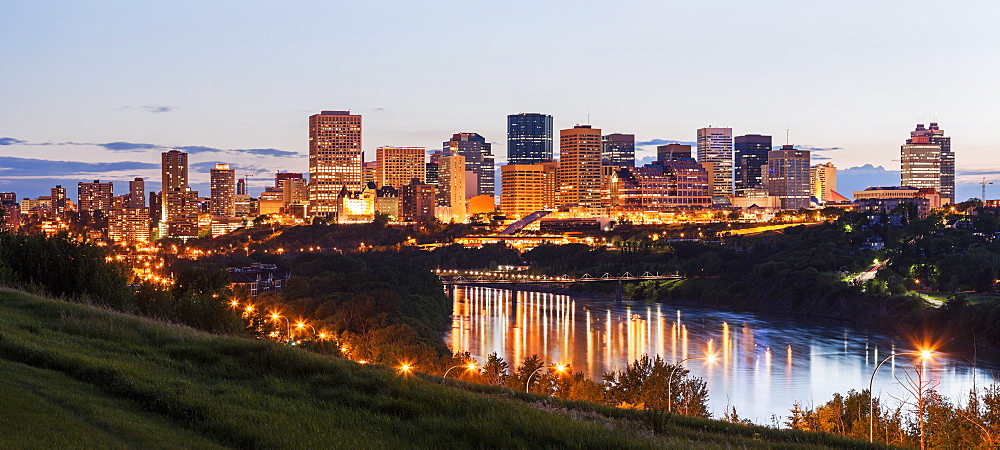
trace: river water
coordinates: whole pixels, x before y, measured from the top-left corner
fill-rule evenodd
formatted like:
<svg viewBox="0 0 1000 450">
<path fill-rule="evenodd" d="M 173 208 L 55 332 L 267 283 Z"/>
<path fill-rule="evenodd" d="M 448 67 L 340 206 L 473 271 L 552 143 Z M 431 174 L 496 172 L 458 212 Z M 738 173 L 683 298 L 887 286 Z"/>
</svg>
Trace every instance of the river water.
<svg viewBox="0 0 1000 450">
<path fill-rule="evenodd" d="M 806 406 L 818 406 L 832 398 L 833 393 L 866 389 L 876 364 L 891 353 L 914 350 L 916 345 L 901 339 L 848 326 L 819 325 L 803 320 L 780 319 L 743 312 L 723 312 L 701 308 L 677 308 L 662 304 L 585 299 L 545 293 L 518 291 L 516 302 L 511 297 L 513 291 L 481 287 L 456 287 L 451 291 L 454 303 L 453 326 L 444 341 L 455 351 L 468 351 L 481 363 L 489 353 L 496 352 L 513 367 L 527 356 L 536 354 L 549 364 L 564 363 L 598 381 L 604 372 L 620 369 L 644 354 L 662 356 L 667 363 L 710 354 L 717 355 L 713 363 L 697 358 L 684 363 L 693 376 L 705 379 L 710 395 L 709 407 L 716 418 L 733 405 L 740 416 L 761 424 L 783 423 L 795 400 Z M 968 389 L 995 381 L 1000 365 L 979 360 L 974 364 L 968 355 L 937 355 L 923 364 L 932 387 L 953 400 L 965 400 Z M 880 368 L 874 381 L 874 393 L 889 406 L 908 397 L 906 376 L 914 374 L 914 357 L 905 355 L 893 357 Z"/>
</svg>

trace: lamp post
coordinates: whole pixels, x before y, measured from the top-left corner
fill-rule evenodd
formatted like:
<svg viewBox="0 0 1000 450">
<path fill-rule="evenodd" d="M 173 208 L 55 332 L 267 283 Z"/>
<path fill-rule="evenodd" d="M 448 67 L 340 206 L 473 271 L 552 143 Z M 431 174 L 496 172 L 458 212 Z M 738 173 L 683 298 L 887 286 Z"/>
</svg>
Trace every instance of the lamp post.
<svg viewBox="0 0 1000 450">
<path fill-rule="evenodd" d="M 465 367 L 469 370 L 471 371 L 476 369 L 476 364 L 477 363 L 473 362 L 472 363 L 456 365 L 449 368 L 444 374 L 442 378 L 442 380 L 444 380 L 452 369 L 459 367 Z"/>
<path fill-rule="evenodd" d="M 709 362 L 713 362 L 717 357 L 713 354 L 704 356 L 698 357 L 690 357 L 683 359 L 676 363 L 675 367 L 671 371 L 669 375 L 667 380 L 668 390 L 668 413 L 672 412 L 672 386 L 671 381 L 678 368 L 682 367 L 682 364 L 687 361 L 697 359 L 703 359 Z"/>
<path fill-rule="evenodd" d="M 921 351 L 916 351 L 900 352 L 894 353 L 881 360 L 874 370 L 870 379 L 869 390 L 870 405 L 869 416 L 869 442 L 873 444 L 874 410 L 873 380 L 876 374 L 881 365 L 893 357 L 900 355 L 918 355 L 922 358 L 929 358 L 933 352 L 928 350 Z"/>
<path fill-rule="evenodd" d="M 558 372 L 562 372 L 566 370 L 567 366 L 562 364 L 558 364 L 553 366 L 543 366 L 536 369 L 530 374 L 526 382 L 526 393 L 530 393 L 530 382 L 533 375 L 539 371 L 545 368 L 550 368 L 554 369 Z"/>
<path fill-rule="evenodd" d="M 272 313 L 270 317 L 273 321 L 278 322 L 280 326 L 279 318 L 280 319 L 284 318 L 286 322 L 288 339 L 291 340 L 291 330 L 290 323 L 287 318 L 276 313 Z"/>
</svg>

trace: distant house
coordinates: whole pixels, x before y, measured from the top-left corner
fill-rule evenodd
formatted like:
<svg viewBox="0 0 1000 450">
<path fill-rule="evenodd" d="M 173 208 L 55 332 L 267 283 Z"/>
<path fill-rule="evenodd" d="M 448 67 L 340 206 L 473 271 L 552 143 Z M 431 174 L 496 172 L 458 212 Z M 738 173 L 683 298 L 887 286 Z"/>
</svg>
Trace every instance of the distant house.
<svg viewBox="0 0 1000 450">
<path fill-rule="evenodd" d="M 877 235 L 870 237 L 863 243 L 861 248 L 865 250 L 877 251 L 885 249 L 885 244 L 883 239 Z"/>
<path fill-rule="evenodd" d="M 281 291 L 290 277 L 290 273 L 279 269 L 276 265 L 270 264 L 253 263 L 251 266 L 242 268 L 227 268 L 230 279 L 230 287 L 235 290 L 244 290 L 249 293 L 252 297 L 257 297 L 260 293 Z"/>
</svg>

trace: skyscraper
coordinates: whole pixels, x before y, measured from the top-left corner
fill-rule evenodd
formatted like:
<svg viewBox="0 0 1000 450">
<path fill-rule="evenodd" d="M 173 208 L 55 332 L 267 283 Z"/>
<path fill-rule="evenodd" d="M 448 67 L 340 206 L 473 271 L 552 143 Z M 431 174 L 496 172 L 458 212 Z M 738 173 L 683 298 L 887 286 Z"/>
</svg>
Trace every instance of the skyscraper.
<svg viewBox="0 0 1000 450">
<path fill-rule="evenodd" d="M 448 208 L 448 213 L 440 218 L 444 221 L 465 222 L 467 218 L 465 188 L 465 158 L 458 154 L 454 154 L 439 157 L 439 174 L 438 193 L 439 205 Z"/>
<path fill-rule="evenodd" d="M 558 163 L 554 161 L 535 164 L 508 164 L 501 167 L 501 186 L 500 209 L 504 214 L 521 217 L 543 209 L 553 209 L 557 207 L 556 202 L 557 173 Z"/>
<path fill-rule="evenodd" d="M 310 215 L 315 216 L 329 215 L 337 212 L 337 197 L 344 186 L 350 191 L 359 191 L 362 186 L 362 119 L 360 115 L 353 115 L 348 111 L 324 111 L 309 117 L 309 191 Z"/>
<path fill-rule="evenodd" d="M 767 135 L 749 134 L 736 137 L 734 141 L 735 157 L 734 181 L 736 195 L 743 195 L 749 189 L 763 188 L 763 181 L 762 166 L 766 165 L 768 160 L 768 152 L 772 150 L 772 137 Z"/>
<path fill-rule="evenodd" d="M 135 179 L 129 182 L 129 191 L 127 203 L 127 207 L 131 209 L 136 209 L 145 208 L 146 204 L 145 199 L 145 190 L 144 179 L 140 177 L 136 177 Z"/>
<path fill-rule="evenodd" d="M 215 168 L 210 170 L 211 211 L 211 215 L 217 217 L 235 217 L 235 170 L 230 168 L 228 164 L 217 164 Z"/>
<path fill-rule="evenodd" d="M 106 213 L 110 212 L 112 208 L 113 186 L 112 182 L 105 182 L 103 183 L 98 180 L 95 180 L 91 183 L 82 182 L 78 183 L 78 209 L 81 211 L 103 211 Z"/>
<path fill-rule="evenodd" d="M 197 199 L 198 195 L 197 191 L 190 191 L 188 183 L 188 154 L 177 150 L 170 150 L 161 154 L 162 160 L 162 184 L 163 188 L 161 200 L 162 210 L 162 219 L 160 226 L 166 236 L 177 237 L 191 237 L 198 235 L 197 221 L 199 208 Z"/>
<path fill-rule="evenodd" d="M 733 195 L 733 128 L 698 128 L 698 162 L 710 164 L 712 168 L 709 172 L 712 178 L 708 179 L 710 195 Z"/>
<path fill-rule="evenodd" d="M 559 201 L 560 205 L 576 206 L 587 208 L 599 208 L 601 204 L 602 172 L 601 167 L 601 130 L 593 128 L 589 125 L 578 125 L 571 129 L 560 130 L 560 157 L 558 169 L 559 189 Z"/>
<path fill-rule="evenodd" d="M 485 138 L 476 133 L 455 133 L 450 140 L 443 143 L 443 154 L 459 154 L 465 157 L 466 163 L 466 171 L 476 172 L 477 181 L 477 195 L 486 195 L 493 196 L 495 192 L 495 168 L 494 157 L 491 152 L 491 144 L 486 142 Z"/>
<path fill-rule="evenodd" d="M 732 128 L 716 128 L 709 127 L 698 129 L 697 144 L 698 162 L 710 164 L 710 195 L 732 195 L 734 188 L 733 182 L 734 178 L 733 170 L 734 158 L 732 135 Z"/>
<path fill-rule="evenodd" d="M 606 165 L 621 167 L 635 167 L 635 141 L 634 134 L 613 133 L 602 137 L 602 163 Z"/>
<path fill-rule="evenodd" d="M 780 199 L 782 209 L 801 209 L 809 207 L 810 199 L 810 151 L 806 150 L 794 149 L 793 145 L 783 145 L 780 150 L 773 150 L 768 152 L 767 170 L 768 193 Z"/>
<path fill-rule="evenodd" d="M 553 133 L 552 116 L 538 113 L 521 113 L 508 115 L 507 152 L 507 158 L 508 164 L 532 164 L 553 159 Z"/>
<path fill-rule="evenodd" d="M 955 202 L 955 156 L 951 149 L 950 137 L 944 135 L 944 131 L 940 129 L 937 122 L 931 122 L 929 126 L 925 128 L 924 124 L 917 124 L 915 130 L 910 133 L 910 137 L 901 149 L 901 185 L 906 186 L 932 188 L 936 189 L 941 195 L 941 205 Z M 932 147 L 937 147 L 937 156 L 934 155 L 935 151 Z"/>
<path fill-rule="evenodd" d="M 810 169 L 810 187 L 811 195 L 815 197 L 822 202 L 829 201 L 832 192 L 836 190 L 836 167 L 831 162 L 814 165 Z"/>
<path fill-rule="evenodd" d="M 391 186 L 397 190 L 410 183 L 414 177 L 422 181 L 425 176 L 425 161 L 426 149 L 422 147 L 397 147 L 388 146 L 376 148 L 375 182 L 378 187 Z"/>
<path fill-rule="evenodd" d="M 665 145 L 657 146 L 657 162 L 674 161 L 686 158 L 692 158 L 691 145 L 675 143 Z"/>
</svg>

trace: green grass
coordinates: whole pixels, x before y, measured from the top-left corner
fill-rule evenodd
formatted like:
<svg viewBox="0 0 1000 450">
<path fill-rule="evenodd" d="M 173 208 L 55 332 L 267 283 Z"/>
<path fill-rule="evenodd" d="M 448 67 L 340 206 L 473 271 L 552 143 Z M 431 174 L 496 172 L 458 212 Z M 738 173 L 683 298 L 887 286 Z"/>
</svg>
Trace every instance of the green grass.
<svg viewBox="0 0 1000 450">
<path fill-rule="evenodd" d="M 1000 295 L 995 294 L 983 293 L 968 292 L 964 293 L 970 304 L 979 304 L 983 303 L 996 302 L 1000 301 Z M 921 290 L 917 292 L 923 296 L 925 296 L 943 302 L 947 302 L 949 297 L 956 295 L 954 292 L 930 291 Z"/>
<path fill-rule="evenodd" d="M 283 448 L 326 447 L 375 448 L 398 447 L 575 447 L 606 448 L 631 447 L 862 447 L 866 444 L 826 435 L 778 430 L 544 398 L 494 387 L 455 383 L 424 376 L 402 377 L 389 368 L 361 365 L 263 341 L 216 336 L 130 316 L 11 291 L 0 291 L 0 415 L 0 447 L 262 447 Z"/>
</svg>

